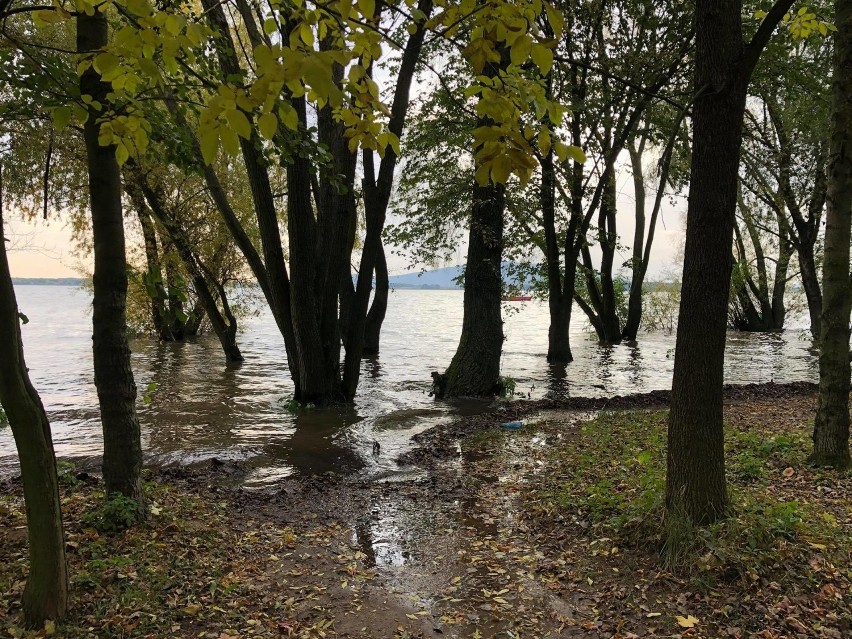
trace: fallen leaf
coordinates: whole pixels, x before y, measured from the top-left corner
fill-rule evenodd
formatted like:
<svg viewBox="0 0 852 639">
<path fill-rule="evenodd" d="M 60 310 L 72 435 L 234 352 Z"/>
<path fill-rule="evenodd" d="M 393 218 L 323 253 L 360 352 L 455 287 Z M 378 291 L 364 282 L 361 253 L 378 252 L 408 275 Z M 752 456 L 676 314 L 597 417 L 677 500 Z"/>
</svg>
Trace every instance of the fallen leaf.
<svg viewBox="0 0 852 639">
<path fill-rule="evenodd" d="M 679 626 L 686 628 L 691 628 L 699 623 L 699 619 L 691 615 L 685 616 L 687 617 L 679 616 L 676 618 Z"/>
</svg>

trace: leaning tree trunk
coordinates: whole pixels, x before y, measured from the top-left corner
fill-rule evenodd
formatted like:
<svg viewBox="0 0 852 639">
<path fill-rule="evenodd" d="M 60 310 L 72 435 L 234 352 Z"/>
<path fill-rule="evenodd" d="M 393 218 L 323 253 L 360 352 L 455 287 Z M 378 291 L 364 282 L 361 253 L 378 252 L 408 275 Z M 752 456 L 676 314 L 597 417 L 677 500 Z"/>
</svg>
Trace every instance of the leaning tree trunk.
<svg viewBox="0 0 852 639">
<path fill-rule="evenodd" d="M 375 278 L 376 282 L 373 300 L 367 315 L 364 333 L 364 342 L 363 355 L 368 356 L 378 355 L 380 350 L 380 337 L 382 325 L 387 311 L 389 292 L 389 277 L 384 247 L 380 246 L 376 256 L 375 271 Z"/>
<path fill-rule="evenodd" d="M 108 104 L 109 85 L 102 82 L 97 72 L 91 67 L 82 74 L 80 81 L 81 94 L 93 96 L 84 130 L 87 157 L 94 251 L 93 345 L 95 378 L 101 414 L 104 441 L 103 474 L 107 494 L 119 493 L 136 500 L 139 505 L 139 516 L 144 517 L 144 498 L 141 480 L 142 456 L 140 427 L 135 407 L 136 388 L 131 367 L 126 325 L 126 304 L 127 282 L 120 174 L 114 146 L 101 146 L 98 141 L 100 112 L 91 107 L 92 103 Z M 108 26 L 106 14 L 96 11 L 91 17 L 82 12 L 77 18 L 77 48 L 80 53 L 98 51 L 107 44 Z"/>
<path fill-rule="evenodd" d="M 833 87 L 832 134 L 828 174 L 828 188 L 823 276 L 822 335 L 820 357 L 820 391 L 813 436 L 814 446 L 810 459 L 813 463 L 838 467 L 850 466 L 849 433 L 850 428 L 849 415 L 850 365 L 848 353 L 850 333 L 849 325 L 852 294 L 850 275 L 850 238 L 852 226 L 852 0 L 835 0 L 837 34 L 835 38 L 835 57 Z"/>
<path fill-rule="evenodd" d="M 696 524 L 711 522 L 725 515 L 729 505 L 725 475 L 723 425 L 723 371 L 727 313 L 732 265 L 731 254 L 736 207 L 738 172 L 747 87 L 756 64 L 773 31 L 794 0 L 780 0 L 771 8 L 749 45 L 742 45 L 742 2 L 737 0 L 696 0 L 695 98 L 693 113 L 693 144 L 681 304 L 679 314 L 668 438 L 666 504 L 669 515 L 681 514 Z"/>
<path fill-rule="evenodd" d="M 503 337 L 501 311 L 501 269 L 505 203 L 503 186 L 491 184 L 484 186 L 474 186 L 472 218 L 469 235 L 469 246 L 464 281 L 464 311 L 462 332 L 458 348 L 444 376 L 441 396 L 493 396 L 498 388 Z"/>
<path fill-rule="evenodd" d="M 137 208 L 145 207 L 148 214 L 155 217 L 167 234 L 192 279 L 199 302 L 200 308 L 192 313 L 196 316 L 206 314 L 225 354 L 228 363 L 239 363 L 244 359 L 236 342 L 237 322 L 228 303 L 227 293 L 214 274 L 208 271 L 194 251 L 173 213 L 166 207 L 161 190 L 151 183 L 138 165 L 132 163 L 127 174 L 128 179 L 135 181 L 135 186 L 141 199 L 136 202 Z M 216 301 L 217 296 L 222 307 L 221 313 Z M 215 287 L 215 292 L 210 287 Z"/>
<path fill-rule="evenodd" d="M 814 253 L 813 245 L 799 247 L 797 254 L 800 271 L 800 275 L 808 306 L 811 333 L 814 342 L 819 343 L 820 339 L 820 326 L 823 300 Z"/>
<path fill-rule="evenodd" d="M 58 620 L 65 616 L 68 597 L 68 580 L 65 553 L 65 545 L 58 487 L 56 463 L 48 419 L 39 396 L 30 381 L 24 357 L 19 322 L 19 315 L 6 253 L 2 214 L 0 209 L 0 402 L 7 415 L 18 453 L 24 492 L 30 558 L 29 571 L 23 597 L 23 609 L 26 626 L 42 628 L 46 619 Z"/>
</svg>

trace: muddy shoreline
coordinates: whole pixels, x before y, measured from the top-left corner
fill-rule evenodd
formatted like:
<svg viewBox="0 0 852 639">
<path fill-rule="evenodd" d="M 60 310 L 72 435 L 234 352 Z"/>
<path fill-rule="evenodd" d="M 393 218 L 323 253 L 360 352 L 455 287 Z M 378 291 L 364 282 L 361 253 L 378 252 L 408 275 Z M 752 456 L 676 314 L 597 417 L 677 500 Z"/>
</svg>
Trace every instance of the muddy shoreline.
<svg viewBox="0 0 852 639">
<path fill-rule="evenodd" d="M 586 515 L 578 518 L 573 500 L 556 512 L 536 512 L 536 487 L 581 458 L 584 425 L 600 413 L 638 410 L 660 422 L 671 393 L 656 392 L 622 397 L 504 402 L 491 410 L 436 426 L 414 437 L 417 447 L 399 461 L 424 470 L 383 479 L 338 473 L 292 475 L 261 489 L 243 488 L 246 464 L 214 460 L 196 465 L 146 469 L 163 510 L 138 531 L 88 541 L 95 546 L 108 542 L 137 565 L 152 532 L 172 536 L 175 549 L 198 543 L 194 539 L 215 529 L 222 539 L 211 541 L 190 565 L 199 583 L 173 604 L 165 601 L 170 636 L 263 637 L 287 636 L 314 637 L 333 628 L 337 637 L 433 637 L 508 636 L 601 638 L 605 637 L 674 636 L 678 615 L 695 614 L 707 630 L 696 629 L 682 636 L 745 639 L 752 629 L 780 627 L 791 612 L 753 611 L 747 604 L 718 600 L 683 578 L 661 570 L 654 550 L 641 545 L 599 555 L 598 538 Z M 726 419 L 732 433 L 761 428 L 780 433 L 805 435 L 818 390 L 814 383 L 736 385 L 725 387 Z M 134 623 L 132 606 L 108 623 L 86 617 L 98 602 L 78 588 L 79 625 L 97 625 L 96 637 L 115 636 L 116 627 Z M 803 487 L 815 482 L 798 462 L 784 459 L 763 467 L 770 477 L 769 490 L 786 490 L 801 474 Z M 848 489 L 843 477 L 821 482 L 819 497 L 832 503 L 838 522 L 851 521 L 843 497 Z M 203 583 L 212 571 L 225 575 L 235 588 L 234 605 L 221 603 Z M 81 543 L 74 574 L 90 573 L 100 560 Z M 85 490 L 94 505 L 101 480 L 79 470 L 76 491 Z M 19 481 L 6 481 L 0 487 L 19 496 L 12 501 L 15 529 L 22 523 Z M 714 609 L 730 605 L 739 625 L 723 631 Z M 824 576 L 822 568 L 819 588 L 836 587 L 843 598 L 848 591 L 845 577 Z M 770 574 L 742 592 L 757 597 L 773 590 Z M 106 575 L 97 584 L 118 598 L 122 581 Z M 74 513 L 68 520 L 78 542 L 90 535 Z M 839 631 L 808 630 L 794 636 L 836 639 Z M 561 449 L 574 457 L 564 467 L 548 456 Z M 520 431 L 503 431 L 500 423 L 518 419 L 526 422 Z M 7 622 L 16 614 L 17 589 L 7 603 Z M 798 542 L 807 553 L 826 542 L 808 540 Z M 9 557 L 23 556 L 22 538 L 14 543 Z M 797 466 L 792 479 L 781 472 L 789 465 Z M 224 549 L 230 544 L 241 550 L 238 558 Z M 774 597 L 772 606 L 793 606 Z M 92 635 L 68 631 L 69 639 Z M 247 619 L 259 625 L 239 627 Z M 597 470 L 588 467 L 590 483 Z M 126 636 L 157 636 L 150 632 Z"/>
<path fill-rule="evenodd" d="M 646 393 L 607 397 L 579 397 L 566 399 L 517 400 L 476 415 L 461 418 L 445 424 L 439 424 L 411 438 L 418 446 L 398 457 L 398 463 L 433 467 L 437 462 L 458 456 L 457 441 L 476 432 L 499 428 L 503 422 L 521 421 L 544 411 L 562 411 L 578 414 L 606 411 L 666 409 L 670 406 L 671 390 L 661 390 Z M 724 400 L 726 404 L 739 403 L 747 401 L 800 397 L 815 397 L 818 393 L 818 384 L 808 382 L 770 383 L 726 384 L 724 388 Z"/>
</svg>

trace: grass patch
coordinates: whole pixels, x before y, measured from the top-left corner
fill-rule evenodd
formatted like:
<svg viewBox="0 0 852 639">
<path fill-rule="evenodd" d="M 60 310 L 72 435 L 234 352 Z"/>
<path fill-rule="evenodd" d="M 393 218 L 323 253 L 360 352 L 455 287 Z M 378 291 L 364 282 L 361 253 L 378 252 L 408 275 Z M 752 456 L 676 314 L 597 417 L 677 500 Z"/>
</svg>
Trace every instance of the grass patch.
<svg viewBox="0 0 852 639">
<path fill-rule="evenodd" d="M 808 442 L 805 432 L 782 432 L 726 427 L 727 472 L 732 504 L 731 517 L 710 526 L 695 528 L 680 514 L 664 512 L 666 412 L 635 412 L 605 413 L 582 426 L 576 438 L 552 452 L 551 464 L 564 470 L 536 490 L 537 509 L 588 530 L 593 537 L 612 540 L 616 546 L 655 550 L 663 568 L 712 584 L 738 579 L 753 580 L 765 575 L 780 580 L 790 576 L 788 562 L 818 550 L 829 550 L 847 557 L 852 547 L 848 534 L 837 522 L 836 516 L 812 498 L 817 482 L 843 480 L 844 474 L 816 474 L 805 465 Z"/>
</svg>

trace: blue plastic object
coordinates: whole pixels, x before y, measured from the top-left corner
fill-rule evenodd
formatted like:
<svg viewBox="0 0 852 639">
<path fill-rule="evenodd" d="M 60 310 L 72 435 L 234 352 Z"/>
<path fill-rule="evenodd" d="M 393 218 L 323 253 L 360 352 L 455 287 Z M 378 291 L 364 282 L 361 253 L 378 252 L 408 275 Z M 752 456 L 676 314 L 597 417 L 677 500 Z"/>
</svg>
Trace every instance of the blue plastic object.
<svg viewBox="0 0 852 639">
<path fill-rule="evenodd" d="M 521 421 L 512 421 L 501 424 L 501 428 L 509 430 L 519 430 L 523 425 Z"/>
</svg>

